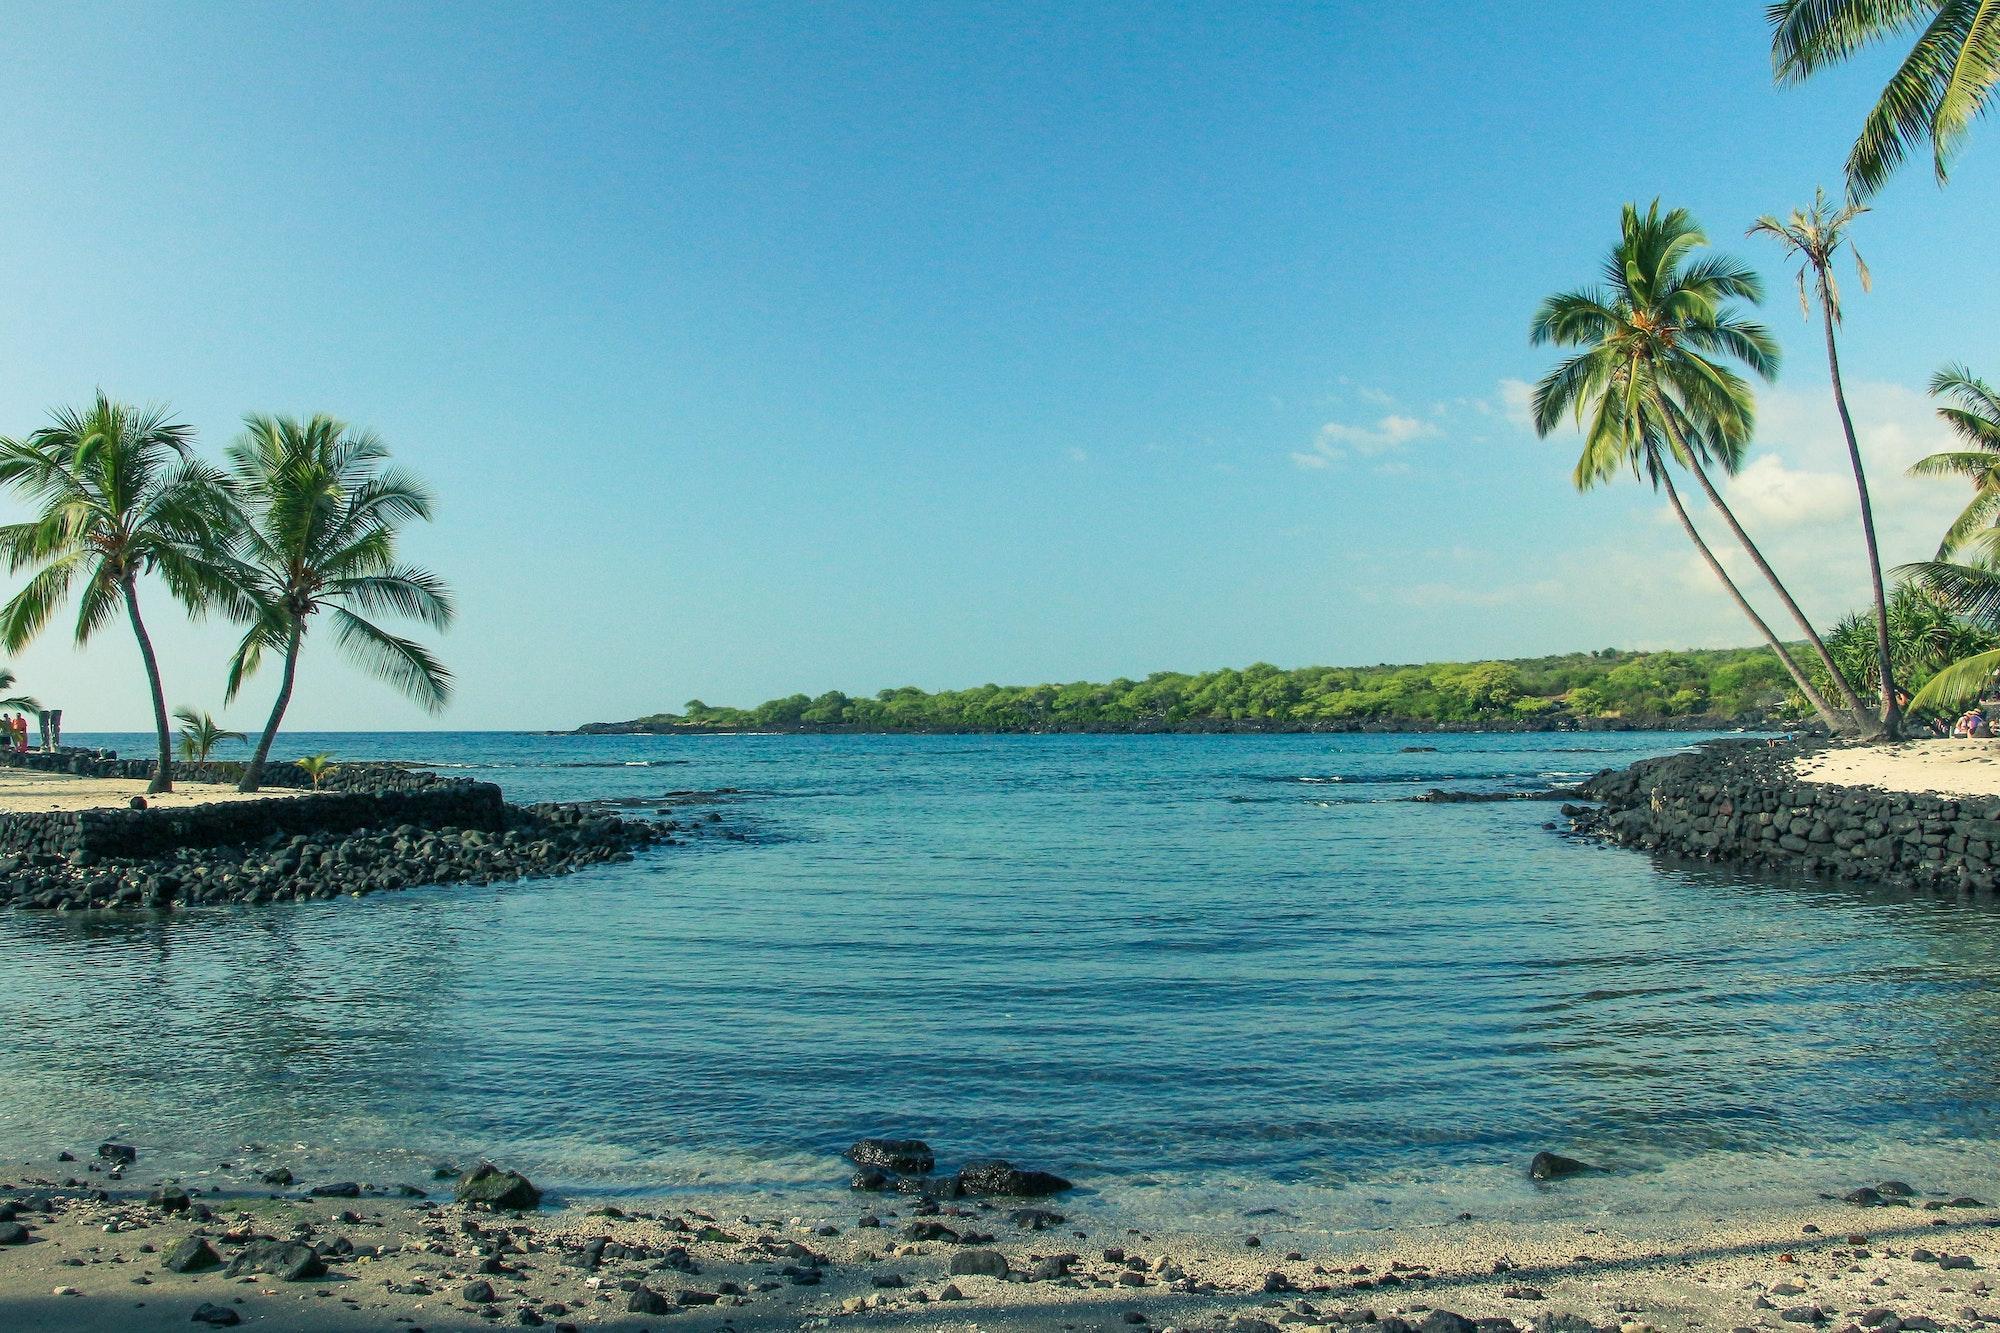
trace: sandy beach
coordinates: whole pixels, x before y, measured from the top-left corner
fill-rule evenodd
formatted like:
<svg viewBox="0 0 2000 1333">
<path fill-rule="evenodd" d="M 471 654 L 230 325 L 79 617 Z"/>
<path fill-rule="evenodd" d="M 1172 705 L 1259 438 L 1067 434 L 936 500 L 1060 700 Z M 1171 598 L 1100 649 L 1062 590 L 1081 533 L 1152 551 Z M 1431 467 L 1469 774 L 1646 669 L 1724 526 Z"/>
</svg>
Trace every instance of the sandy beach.
<svg viewBox="0 0 2000 1333">
<path fill-rule="evenodd" d="M 0 768 L 0 814 L 30 813 L 128 807 L 133 797 L 143 797 L 151 808 L 172 810 L 226 802 L 249 801 L 301 795 L 298 789 L 276 787 L 245 794 L 231 785 L 178 781 L 170 793 L 148 794 L 145 780 L 85 777 L 15 768 Z"/>
<path fill-rule="evenodd" d="M 1792 766 L 1799 779 L 1832 785 L 1878 787 L 1891 790 L 1955 795 L 2000 796 L 2000 740 L 1947 738 L 1908 741 L 1896 744 L 1828 748 L 1799 758 Z"/>
<path fill-rule="evenodd" d="M 947 1201 L 934 1214 L 910 1196 L 854 1194 L 851 1207 L 831 1215 L 743 1215 L 740 1204 L 689 1201 L 510 1214 L 401 1198 L 362 1187 L 358 1197 L 274 1196 L 252 1167 L 238 1166 L 243 1185 L 148 1203 L 148 1185 L 64 1163 L 0 1177 L 0 1215 L 16 1212 L 14 1243 L 0 1245 L 0 1325 L 14 1333 L 101 1333 L 227 1325 L 304 1330 L 467 1329 L 494 1325 L 622 1329 L 817 1328 L 847 1320 L 884 1326 L 987 1330 L 1084 1327 L 1409 1328 L 1455 1333 L 1472 1328 L 1433 1312 L 1545 1330 L 1851 1326 L 1958 1329 L 2000 1319 L 1990 1273 L 2000 1258 L 2000 1221 L 1988 1206 L 1923 1196 L 1871 1208 L 1824 1200 L 1788 1213 L 1725 1218 L 1632 1234 L 1582 1225 L 1514 1227 L 1484 1219 L 1401 1238 L 1392 1231 L 1332 1254 L 1274 1228 L 1194 1242 L 1157 1242 L 1078 1201 Z M 270 1272 L 228 1276 L 227 1264 L 260 1241 L 301 1242 L 325 1257 L 326 1272 L 290 1282 Z M 205 1271 L 171 1272 L 165 1260 L 194 1236 L 214 1254 Z"/>
</svg>

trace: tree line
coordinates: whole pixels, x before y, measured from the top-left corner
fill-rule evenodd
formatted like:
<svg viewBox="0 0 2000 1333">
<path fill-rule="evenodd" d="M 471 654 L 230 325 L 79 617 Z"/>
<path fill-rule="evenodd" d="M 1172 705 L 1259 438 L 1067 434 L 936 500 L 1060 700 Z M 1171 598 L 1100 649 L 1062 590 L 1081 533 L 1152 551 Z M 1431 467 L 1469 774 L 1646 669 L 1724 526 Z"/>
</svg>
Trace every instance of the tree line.
<svg viewBox="0 0 2000 1333">
<path fill-rule="evenodd" d="M 426 646 L 376 623 L 386 613 L 443 630 L 455 615 L 452 594 L 438 575 L 400 560 L 398 540 L 407 523 L 431 518 L 435 500 L 421 481 L 391 463 L 381 438 L 321 414 L 306 419 L 252 414 L 218 466 L 197 454 L 193 430 L 158 408 L 135 407 L 99 393 L 87 407 L 55 409 L 49 423 L 24 438 L 0 437 L 0 486 L 27 504 L 31 517 L 0 527 L 0 562 L 28 579 L 0 611 L 0 647 L 19 653 L 74 599 L 73 639 L 81 648 L 122 616 L 134 637 L 149 691 L 158 745 L 158 767 L 149 791 L 171 791 L 173 752 L 166 693 L 140 593 L 159 586 L 191 618 L 220 614 L 244 630 L 224 669 L 224 701 L 233 700 L 270 654 L 279 660 L 277 697 L 238 787 L 257 791 L 294 691 L 297 665 L 311 631 L 326 624 L 342 653 L 433 712 L 445 706 L 453 677 Z M 204 712 L 182 708 L 183 754 L 200 759 L 232 733 Z"/>
<path fill-rule="evenodd" d="M 1202 673 L 1157 672 L 1142 680 L 980 687 L 932 693 L 913 687 L 883 690 L 871 696 L 793 694 L 749 708 L 718 707 L 691 699 L 680 713 L 658 714 L 624 725 L 661 730 L 766 729 L 887 731 L 1188 730 L 1240 724 L 1302 729 L 1350 724 L 1414 725 L 1494 723 L 1554 727 L 1606 722 L 1767 721 L 1787 716 L 1791 698 L 1787 680 L 1768 652 L 1752 649 L 1641 653 L 1611 650 L 1512 661 L 1283 669 L 1267 663 Z"/>
<path fill-rule="evenodd" d="M 1774 74 L 1779 83 L 1797 83 L 1879 41 L 1915 40 L 1868 115 L 1846 162 L 1847 198 L 1836 205 L 1820 191 L 1809 205 L 1751 222 L 1748 235 L 1775 240 L 1795 265 L 1801 311 L 1822 330 L 1833 401 L 1856 488 L 1862 551 L 1871 579 L 1869 670 L 1856 673 L 1861 626 L 1843 621 L 1842 659 L 1810 622 L 1714 482 L 1741 469 L 1756 434 L 1753 379 L 1774 380 L 1780 355 L 1771 331 L 1745 312 L 1763 299 L 1762 281 L 1747 265 L 1709 250 L 1708 236 L 1687 210 L 1628 204 L 1597 282 L 1546 298 L 1530 322 L 1530 342 L 1570 350 L 1534 387 L 1534 423 L 1543 436 L 1572 420 L 1584 436 L 1573 484 L 1586 491 L 1628 473 L 1662 492 L 1690 544 L 1755 630 L 1806 705 L 1835 734 L 1899 736 L 1906 705 L 1950 707 L 1982 692 L 2000 665 L 1990 632 L 2000 627 L 2000 395 L 1962 365 L 1947 366 L 1931 382 L 1943 419 L 1966 446 L 1917 463 L 1916 474 L 1968 479 L 1975 496 L 1930 559 L 1897 568 L 1902 615 L 1893 608 L 1878 548 L 1867 478 L 1845 394 L 1836 332 L 1845 317 L 1836 268 L 1844 251 L 1864 292 L 1872 280 L 1849 235 L 1873 195 L 1913 149 L 1928 143 L 1938 183 L 2000 82 L 2000 6 L 1981 0 L 1784 0 L 1769 7 Z M 1686 475 L 1785 614 L 1782 632 L 1764 617 L 1712 547 L 1681 494 L 1675 476 Z M 1953 642 L 1962 650 L 1988 636 L 1984 646 L 1938 664 L 1895 636 L 1932 611 L 1960 621 Z M 1912 679 L 1912 660 L 1928 663 L 1925 682 Z"/>
</svg>

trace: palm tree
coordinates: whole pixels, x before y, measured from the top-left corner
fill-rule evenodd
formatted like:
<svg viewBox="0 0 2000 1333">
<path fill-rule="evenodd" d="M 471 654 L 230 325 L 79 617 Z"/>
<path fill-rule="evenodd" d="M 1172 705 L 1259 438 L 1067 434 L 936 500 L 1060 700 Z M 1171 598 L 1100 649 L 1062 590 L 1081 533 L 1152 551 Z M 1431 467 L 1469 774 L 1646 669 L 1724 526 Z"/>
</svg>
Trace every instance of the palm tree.
<svg viewBox="0 0 2000 1333">
<path fill-rule="evenodd" d="M 1834 255 L 1846 245 L 1864 292 L 1872 286 L 1869 269 L 1847 236 L 1847 227 L 1868 207 L 1854 202 L 1836 210 L 1826 199 L 1824 190 L 1817 190 L 1811 207 L 1793 210 L 1786 219 L 1764 214 L 1749 228 L 1748 235 L 1772 235 L 1799 261 L 1797 276 L 1801 312 L 1810 319 L 1809 286 L 1823 326 L 1833 396 L 1856 483 L 1865 550 L 1873 594 L 1880 718 L 1884 733 L 1892 739 L 1902 735 L 1902 712 L 1894 679 L 1888 607 L 1868 486 L 1840 370 L 1835 330 L 1842 320 L 1841 296 L 1833 271 Z"/>
<path fill-rule="evenodd" d="M 23 694 L 15 694 L 0 698 L 0 709 L 20 711 L 24 713 L 39 713 L 41 705 L 34 697 Z M 0 668 L 0 691 L 12 690 L 18 681 L 15 674 L 11 669 Z"/>
<path fill-rule="evenodd" d="M 338 766 L 330 753 L 322 752 L 295 761 L 297 767 L 307 775 L 316 789 L 321 787 L 327 777 L 337 770 Z"/>
<path fill-rule="evenodd" d="M 1865 120 L 1845 166 L 1852 198 L 1863 199 L 1878 190 L 1913 147 L 1928 140 L 1938 183 L 1946 182 L 1950 160 L 1962 146 L 1971 122 L 1985 112 L 2000 75 L 2000 5 L 1991 0 L 1781 0 L 1768 6 L 1774 70 L 1779 84 L 1797 83 L 1879 41 L 1915 35 L 1915 43 L 1888 82 Z"/>
<path fill-rule="evenodd" d="M 316 616 L 325 611 L 332 618 L 336 641 L 351 657 L 432 711 L 443 708 L 450 695 L 451 675 L 423 646 L 381 628 L 366 617 L 386 610 L 444 629 L 454 616 L 450 594 L 436 574 L 398 563 L 396 549 L 401 524 L 431 517 L 432 496 L 412 475 L 384 466 L 389 451 L 378 437 L 322 415 L 299 419 L 253 415 L 246 419 L 246 433 L 229 449 L 229 488 L 240 511 L 236 553 L 250 627 L 230 663 L 226 695 L 232 699 L 269 650 L 283 654 L 283 676 L 277 698 L 240 787 L 255 791 L 292 695 L 299 652 Z"/>
<path fill-rule="evenodd" d="M 172 750 L 159 667 L 140 609 L 138 586 L 142 574 L 161 575 L 172 594 L 194 613 L 233 596 L 228 579 L 213 554 L 212 537 L 220 528 L 221 506 L 215 473 L 191 457 L 191 428 L 169 421 L 162 410 L 115 403 L 100 392 L 88 408 L 55 410 L 52 423 L 23 441 L 0 439 L 0 484 L 23 492 L 40 513 L 30 521 L 0 526 L 0 556 L 14 573 L 32 567 L 38 571 L 0 612 L 0 643 L 17 652 L 33 640 L 73 589 L 80 586 L 74 640 L 82 646 L 123 606 L 137 642 L 150 687 L 160 760 L 149 792 L 171 791 Z"/>
<path fill-rule="evenodd" d="M 1929 383 L 1932 395 L 1948 400 L 1937 412 L 1968 448 L 1931 454 L 1911 467 L 1912 475 L 1966 478 L 1973 486 L 1973 496 L 1945 533 L 1934 559 L 1899 567 L 1894 573 L 1928 590 L 1969 621 L 1984 627 L 2000 626 L 2000 393 L 1960 364 L 1941 369 Z M 1949 709 L 1977 696 L 2000 667 L 2000 649 L 1968 655 L 1940 671 L 1915 697 L 1913 704 Z"/>
<path fill-rule="evenodd" d="M 207 762 L 218 745 L 228 741 L 243 742 L 248 740 L 244 733 L 224 729 L 210 714 L 182 707 L 173 714 L 181 726 L 178 750 L 181 757 L 191 762 Z"/>
<path fill-rule="evenodd" d="M 1550 371 L 1535 388 L 1534 409 L 1537 432 L 1546 436 L 1569 414 L 1586 427 L 1585 447 L 1573 479 L 1584 490 L 1629 469 L 1664 491 L 1683 528 L 1705 562 L 1773 649 L 1802 694 L 1833 731 L 1854 729 L 1827 702 L 1723 568 L 1688 516 L 1671 478 L 1669 462 L 1687 468 L 1795 619 L 1854 714 L 1861 708 L 1819 637 L 1719 494 L 1708 474 L 1709 464 L 1736 471 L 1753 429 L 1754 403 L 1750 389 L 1726 361 L 1737 360 L 1769 379 L 1779 356 L 1768 330 L 1737 315 L 1729 302 L 1760 299 L 1762 286 L 1754 273 L 1725 257 L 1688 258 L 1707 239 L 1687 211 L 1677 209 L 1662 215 L 1657 200 L 1644 215 L 1629 203 L 1624 209 L 1620 241 L 1606 261 L 1606 285 L 1556 294 L 1542 303 L 1531 325 L 1532 342 L 1584 349 Z"/>
<path fill-rule="evenodd" d="M 1946 561 L 1972 544 L 1983 530 L 1991 530 L 2000 519 L 2000 393 L 1961 364 L 1937 371 L 1928 386 L 1932 396 L 1947 399 L 1949 405 L 1938 408 L 1938 414 L 1968 447 L 1929 455 L 1910 467 L 1911 476 L 1960 477 L 1970 482 L 1975 493 L 1948 529 L 1937 552 L 1937 561 Z"/>
</svg>

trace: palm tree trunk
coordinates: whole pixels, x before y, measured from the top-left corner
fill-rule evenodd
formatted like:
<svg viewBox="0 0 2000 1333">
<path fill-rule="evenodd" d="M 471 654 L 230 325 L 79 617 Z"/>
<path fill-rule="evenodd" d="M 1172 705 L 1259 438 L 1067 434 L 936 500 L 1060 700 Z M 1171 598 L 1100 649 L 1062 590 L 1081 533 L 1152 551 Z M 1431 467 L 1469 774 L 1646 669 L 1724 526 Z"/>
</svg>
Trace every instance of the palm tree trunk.
<svg viewBox="0 0 2000 1333">
<path fill-rule="evenodd" d="M 1833 396 L 1842 427 L 1857 488 L 1860 514 L 1874 603 L 1882 729 L 1889 739 L 1902 739 L 1904 713 L 1896 695 L 1884 582 L 1867 482 L 1849 409 L 1845 398 L 1834 329 L 1834 311 L 1824 272 L 1819 275 L 1819 293 Z"/>
<path fill-rule="evenodd" d="M 159 754 L 157 773 L 147 789 L 149 795 L 172 791 L 172 750 L 167 710 L 164 701 L 163 686 L 155 652 L 140 612 L 135 580 L 128 576 L 121 585 L 129 617 L 148 677 L 155 720 Z"/>
<path fill-rule="evenodd" d="M 1843 730 L 1853 730 L 1857 721 L 1866 715 L 1866 710 L 1835 663 L 1821 638 L 1720 495 L 1695 454 L 1687 447 L 1674 420 L 1663 404 L 1659 404 L 1660 414 L 1673 438 L 1678 454 L 1696 478 L 1704 493 L 1781 601 L 1815 652 L 1854 719 Z"/>
<path fill-rule="evenodd" d="M 1663 461 L 1656 458 L 1657 472 L 1673 510 L 1683 529 L 1706 563 L 1742 611 L 1765 639 L 1800 692 L 1831 731 L 1838 732 L 1843 728 L 1838 715 L 1812 683 L 1766 622 L 1746 599 L 1695 527 L 1682 502 Z"/>
<path fill-rule="evenodd" d="M 302 627 L 296 623 L 292 627 L 287 647 L 281 686 L 265 728 L 238 788 L 242 792 L 254 792 L 258 790 L 273 742 L 289 704 L 294 687 L 296 664 L 302 636 Z"/>
</svg>

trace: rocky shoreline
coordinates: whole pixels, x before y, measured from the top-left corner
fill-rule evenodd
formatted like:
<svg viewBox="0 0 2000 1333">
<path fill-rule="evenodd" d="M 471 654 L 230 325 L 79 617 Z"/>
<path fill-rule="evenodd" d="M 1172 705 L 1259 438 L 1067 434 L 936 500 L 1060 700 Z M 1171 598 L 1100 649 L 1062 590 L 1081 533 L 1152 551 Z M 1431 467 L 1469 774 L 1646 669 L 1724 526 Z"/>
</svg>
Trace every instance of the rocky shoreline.
<svg viewBox="0 0 2000 1333">
<path fill-rule="evenodd" d="M 1603 771 L 1578 785 L 1579 796 L 1598 805 L 1564 805 L 1571 833 L 1677 858 L 1719 863 L 1760 871 L 1875 882 L 1934 893 L 1992 893 L 2000 876 L 2000 799 L 1944 796 L 1801 781 L 1792 769 L 1797 759 L 1819 747 L 1759 740 L 1708 742 L 1691 752 L 1642 761 L 1624 769 Z"/>
<path fill-rule="evenodd" d="M 928 1144 L 866 1139 L 848 1152 L 858 1171 L 906 1172 L 901 1192 L 799 1198 L 797 1206 L 681 1198 L 592 1207 L 545 1197 L 524 1175 L 482 1163 L 465 1172 L 442 1166 L 422 1185 L 296 1180 L 281 1151 L 253 1146 L 196 1182 L 147 1178 L 140 1149 L 112 1141 L 0 1174 L 0 1326 L 21 1333 L 234 1327 L 439 1330 L 505 1326 L 621 1330 L 863 1327 L 1220 1329 L 1230 1333 L 1661 1333 L 1670 1328 L 1805 1327 L 1883 1332 L 1980 1328 L 2000 1321 L 1989 1274 L 2000 1257 L 2000 1222 L 1980 1200 L 1918 1197 L 1907 1184 L 1886 1181 L 1788 1213 L 1700 1223 L 1676 1234 L 1621 1234 L 1611 1225 L 1512 1225 L 1464 1217 L 1458 1227 L 1379 1233 L 1338 1249 L 1262 1216 L 1234 1233 L 1190 1241 L 1145 1233 L 1049 1174 L 1021 1173 L 1045 1194 L 1010 1196 L 1012 1178 L 985 1164 L 934 1177 Z"/>
<path fill-rule="evenodd" d="M 495 786 L 401 767 L 353 765 L 337 790 L 169 812 L 133 809 L 0 816 L 0 907 L 47 911 L 158 910 L 201 905 L 324 901 L 429 885 L 502 883 L 561 875 L 709 834 L 720 819 L 677 801 L 648 816 L 628 816 L 591 804 L 510 805 Z"/>
</svg>

